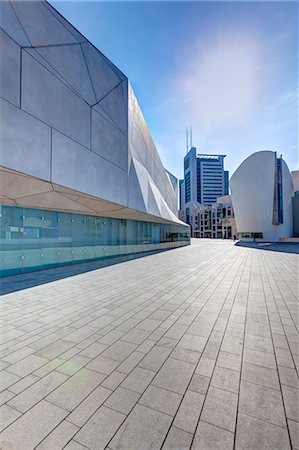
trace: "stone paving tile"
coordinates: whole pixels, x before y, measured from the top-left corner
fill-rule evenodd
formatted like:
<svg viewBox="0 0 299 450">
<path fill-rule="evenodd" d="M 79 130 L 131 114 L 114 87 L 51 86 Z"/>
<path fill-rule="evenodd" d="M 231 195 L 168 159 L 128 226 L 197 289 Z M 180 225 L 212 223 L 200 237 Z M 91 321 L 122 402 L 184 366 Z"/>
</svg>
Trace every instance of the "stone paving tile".
<svg viewBox="0 0 299 450">
<path fill-rule="evenodd" d="M 180 403 L 182 399 L 182 395 L 163 389 L 150 385 L 139 400 L 139 403 L 169 415 L 174 416 L 179 408 Z"/>
<path fill-rule="evenodd" d="M 108 407 L 124 414 L 129 414 L 129 413 L 135 405 L 140 397 L 140 394 L 131 390 L 119 386 L 109 397 L 103 405 Z"/>
<path fill-rule="evenodd" d="M 238 393 L 239 389 L 239 385 L 240 373 L 236 371 L 229 369 L 220 367 L 216 367 L 213 374 L 211 381 L 211 386 L 217 387 L 220 388 L 225 389 L 232 392 Z"/>
<path fill-rule="evenodd" d="M 9 391 L 10 391 L 15 394 L 18 394 L 27 388 L 40 379 L 39 377 L 33 374 L 29 374 L 16 383 L 10 386 L 9 387 Z"/>
<path fill-rule="evenodd" d="M 80 355 L 85 356 L 89 358 L 94 358 L 99 355 L 105 350 L 107 349 L 108 345 L 103 344 L 98 342 L 95 342 L 93 343 L 84 349 L 80 352 Z"/>
<path fill-rule="evenodd" d="M 242 368 L 242 373 L 241 378 L 246 381 L 261 385 L 267 387 L 280 390 L 278 375 L 276 370 L 260 366 L 258 366 L 244 362 Z"/>
<path fill-rule="evenodd" d="M 33 450 L 65 417 L 68 413 L 64 410 L 50 403 L 43 400 L 38 404 L 23 415 L 14 422 L 0 434 L 0 448 L 4 450 L 9 449 Z"/>
<path fill-rule="evenodd" d="M 90 362 L 90 358 L 87 358 L 81 355 L 75 355 L 75 356 L 71 358 L 66 361 L 56 369 L 59 372 L 68 376 L 70 376 L 74 374 L 80 370 L 81 368 L 85 366 Z"/>
<path fill-rule="evenodd" d="M 108 443 L 111 439 L 119 427 L 126 417 L 125 415 L 104 406 L 102 406 L 81 429 L 75 436 L 74 440 L 80 443 L 88 448 L 92 450 L 100 450 L 105 449 Z"/>
<path fill-rule="evenodd" d="M 109 445 L 112 450 L 128 450 L 153 449 L 157 449 L 161 447 L 171 424 L 172 419 L 170 416 L 138 404 L 127 418 L 112 440 Z"/>
<path fill-rule="evenodd" d="M 144 392 L 147 387 L 155 376 L 155 372 L 145 369 L 138 367 L 136 367 L 128 376 L 122 383 L 121 386 L 136 392 L 140 393 Z"/>
<path fill-rule="evenodd" d="M 200 421 L 193 441 L 192 450 L 233 450 L 234 446 L 234 434 L 230 432 L 223 429 L 202 421 Z"/>
<path fill-rule="evenodd" d="M 216 362 L 216 366 L 222 367 L 228 369 L 239 371 L 240 371 L 241 367 L 241 356 L 221 351 L 220 352 Z"/>
<path fill-rule="evenodd" d="M 23 391 L 8 402 L 8 405 L 23 413 L 25 412 L 45 397 L 69 378 L 65 375 L 54 371 L 49 374 L 32 385 Z"/>
<path fill-rule="evenodd" d="M 1 406 L 6 403 L 16 395 L 8 390 L 3 390 L 0 394 L 0 406 Z"/>
<path fill-rule="evenodd" d="M 105 387 L 108 389 L 114 390 L 115 389 L 119 386 L 126 376 L 126 374 L 117 371 L 113 371 L 101 384 L 101 386 Z"/>
<path fill-rule="evenodd" d="M 72 440 L 64 447 L 62 448 L 65 450 L 85 450 L 88 448 L 84 446 L 73 440 Z M 108 447 L 107 449 L 109 450 Z"/>
<path fill-rule="evenodd" d="M 287 430 L 269 423 L 265 422 L 253 417 L 239 413 L 238 416 L 236 436 L 236 441 L 235 450 L 254 450 L 258 449 L 269 450 L 289 450 L 291 449 Z"/>
<path fill-rule="evenodd" d="M 273 369 L 276 369 L 276 365 L 275 358 L 274 354 L 258 351 L 246 348 L 244 348 L 243 361 L 256 365 Z"/>
<path fill-rule="evenodd" d="M 243 381 L 241 382 L 239 411 L 242 413 L 247 414 L 260 419 L 279 426 L 282 427 L 286 427 L 286 420 L 283 407 L 281 392 L 275 389 L 271 389 L 266 387 Z"/>
<path fill-rule="evenodd" d="M 20 377 L 16 375 L 5 370 L 2 370 L 0 373 L 0 391 L 2 391 L 19 381 L 20 381 Z"/>
<path fill-rule="evenodd" d="M 141 361 L 138 365 L 140 367 L 154 371 L 158 371 L 169 356 L 172 351 L 171 349 L 161 346 L 157 345 L 153 347 Z"/>
<path fill-rule="evenodd" d="M 67 419 L 68 420 L 79 427 L 82 427 L 90 418 L 112 393 L 112 391 L 101 386 L 99 386 L 84 399 L 70 414 Z"/>
<path fill-rule="evenodd" d="M 137 345 L 129 343 L 128 342 L 118 341 L 110 346 L 110 347 L 101 354 L 102 357 L 111 359 L 122 362 L 136 349 Z"/>
<path fill-rule="evenodd" d="M 169 358 L 158 373 L 152 383 L 153 385 L 170 390 L 176 392 L 180 394 L 184 394 L 189 383 L 192 377 L 193 373 L 195 369 L 195 365 L 190 363 Z"/>
<path fill-rule="evenodd" d="M 87 369 L 89 369 L 108 375 L 116 369 L 116 368 L 120 363 L 117 361 L 102 357 L 103 356 L 99 356 L 94 359 L 87 365 Z"/>
<path fill-rule="evenodd" d="M 2 405 L 0 408 L 0 432 L 3 430 L 13 422 L 19 417 L 21 416 L 21 413 L 19 412 L 7 405 Z"/>
<path fill-rule="evenodd" d="M 299 390 L 293 387 L 287 386 L 282 385 L 282 389 L 283 399 L 286 411 L 286 414 L 287 418 L 299 422 Z"/>
<path fill-rule="evenodd" d="M 181 429 L 185 431 L 193 434 L 195 431 L 205 397 L 205 396 L 197 392 L 187 390 L 185 394 L 182 402 L 176 415 L 174 422 L 174 426 Z"/>
<path fill-rule="evenodd" d="M 0 420 L 3 428 L 1 450 L 56 449 L 80 450 L 105 448 L 109 450 L 184 449 L 191 448 L 205 450 L 290 450 L 298 450 L 298 340 L 298 266 L 295 246 L 271 245 L 271 249 L 238 246 L 229 241 L 215 240 L 194 240 L 191 246 L 157 254 L 48 283 L 3 296 L 1 301 L 0 370 Z"/>
<path fill-rule="evenodd" d="M 235 423 L 237 411 L 237 402 L 238 398 L 237 394 L 221 389 L 210 387 L 207 394 L 206 400 L 204 404 L 203 409 L 201 416 L 202 420 L 211 424 L 229 431 L 234 433 L 235 427 Z"/>
<path fill-rule="evenodd" d="M 288 420 L 288 427 L 289 429 L 292 446 L 294 450 L 298 450 L 299 448 L 299 422 L 291 421 L 293 420 Z"/>
<path fill-rule="evenodd" d="M 36 447 L 36 450 L 59 450 L 66 447 L 65 446 L 70 440 L 79 430 L 79 428 L 66 420 L 63 421 Z"/>
<path fill-rule="evenodd" d="M 20 377 L 24 377 L 29 374 L 33 372 L 40 367 L 48 362 L 46 359 L 35 355 L 31 355 L 15 363 L 8 367 L 7 370 L 8 371 Z"/>
<path fill-rule="evenodd" d="M 193 434 L 189 433 L 177 428 L 173 427 L 171 427 L 166 439 L 162 448 L 164 450 L 189 450 L 193 439 Z"/>
<path fill-rule="evenodd" d="M 49 395 L 46 397 L 48 400 L 56 405 L 69 411 L 73 411 L 74 408 L 80 403 L 102 382 L 106 375 L 100 373 L 83 368 L 64 383 L 56 389 Z"/>
</svg>

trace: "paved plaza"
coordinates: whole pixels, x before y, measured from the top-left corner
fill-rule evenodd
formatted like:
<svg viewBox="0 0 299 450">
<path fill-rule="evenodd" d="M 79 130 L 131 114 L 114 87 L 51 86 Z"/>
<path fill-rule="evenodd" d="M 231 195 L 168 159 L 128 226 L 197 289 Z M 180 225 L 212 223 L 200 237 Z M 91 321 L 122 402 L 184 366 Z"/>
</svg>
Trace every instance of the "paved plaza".
<svg viewBox="0 0 299 450">
<path fill-rule="evenodd" d="M 0 415 L 0 449 L 5 450 L 54 449 L 83 450 L 89 449 L 132 450 L 156 449 L 245 450 L 278 450 L 299 449 L 298 434 L 298 258 L 292 245 L 239 246 L 230 241 L 193 240 L 192 245 L 80 274 L 2 296 L 1 312 Z"/>
</svg>

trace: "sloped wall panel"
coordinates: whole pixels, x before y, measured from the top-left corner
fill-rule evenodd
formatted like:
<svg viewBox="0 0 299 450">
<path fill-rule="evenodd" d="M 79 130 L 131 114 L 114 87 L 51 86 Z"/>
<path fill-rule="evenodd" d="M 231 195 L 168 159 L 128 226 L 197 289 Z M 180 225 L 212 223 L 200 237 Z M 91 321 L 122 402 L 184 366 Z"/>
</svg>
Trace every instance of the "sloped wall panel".
<svg viewBox="0 0 299 450">
<path fill-rule="evenodd" d="M 73 211 L 78 207 L 71 202 L 77 202 L 85 212 L 84 197 L 87 204 L 93 205 L 97 214 L 106 214 L 110 204 L 114 217 L 146 220 L 147 215 L 154 221 L 181 223 L 175 215 L 177 211 L 177 200 L 171 179 L 166 173 L 135 96 L 126 76 L 58 13 L 49 3 L 38 1 L 0 2 L 2 33 L 1 53 L 5 63 L 0 66 L 2 109 L 0 163 L 4 171 L 9 170 L 11 187 L 20 177 L 34 177 L 42 183 L 47 182 L 47 192 L 38 182 L 35 186 L 34 193 L 30 195 L 32 184 L 30 180 L 24 183 L 24 202 L 36 208 L 54 209 L 59 207 Z M 0 202 L 15 202 L 22 206 L 22 198 L 12 189 L 0 194 Z"/>
</svg>

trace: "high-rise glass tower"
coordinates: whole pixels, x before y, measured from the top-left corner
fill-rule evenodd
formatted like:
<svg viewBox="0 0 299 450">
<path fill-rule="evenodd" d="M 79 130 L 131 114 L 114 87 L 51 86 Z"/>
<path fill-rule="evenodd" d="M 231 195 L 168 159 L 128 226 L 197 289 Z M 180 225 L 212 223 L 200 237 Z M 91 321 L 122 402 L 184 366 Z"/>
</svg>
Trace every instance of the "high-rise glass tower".
<svg viewBox="0 0 299 450">
<path fill-rule="evenodd" d="M 185 204 L 192 201 L 196 201 L 203 205 L 210 205 L 216 202 L 218 197 L 228 194 L 228 180 L 229 176 L 228 171 L 224 171 L 224 159 L 226 155 L 220 155 L 198 154 L 195 147 L 192 147 L 185 156 L 184 161 L 184 179 L 180 181 L 180 188 L 181 210 Z"/>
</svg>

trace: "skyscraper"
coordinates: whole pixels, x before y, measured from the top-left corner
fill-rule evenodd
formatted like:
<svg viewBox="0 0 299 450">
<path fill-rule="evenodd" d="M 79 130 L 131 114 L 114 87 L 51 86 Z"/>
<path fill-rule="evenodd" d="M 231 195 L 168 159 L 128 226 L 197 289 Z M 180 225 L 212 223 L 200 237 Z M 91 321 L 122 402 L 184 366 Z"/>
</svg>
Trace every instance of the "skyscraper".
<svg viewBox="0 0 299 450">
<path fill-rule="evenodd" d="M 181 201 L 180 208 L 181 210 L 187 202 L 196 201 L 203 205 L 210 205 L 217 202 L 217 197 L 228 194 L 228 180 L 229 176 L 228 171 L 224 171 L 224 161 L 225 155 L 197 154 L 196 148 L 192 147 L 185 156 L 184 161 L 184 179 L 180 181 L 180 197 Z"/>
</svg>

